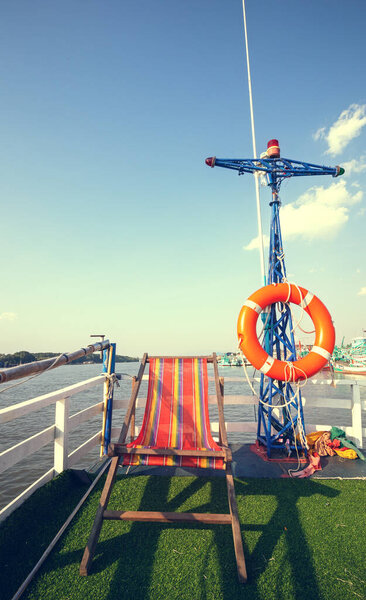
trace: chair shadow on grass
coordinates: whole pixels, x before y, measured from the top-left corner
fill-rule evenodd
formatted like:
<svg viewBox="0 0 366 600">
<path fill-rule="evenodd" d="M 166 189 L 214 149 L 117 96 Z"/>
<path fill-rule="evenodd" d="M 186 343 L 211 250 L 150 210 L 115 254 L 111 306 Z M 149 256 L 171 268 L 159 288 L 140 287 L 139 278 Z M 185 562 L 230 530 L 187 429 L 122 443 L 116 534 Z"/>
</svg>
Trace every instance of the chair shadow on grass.
<svg viewBox="0 0 366 600">
<path fill-rule="evenodd" d="M 214 531 L 213 542 L 201 553 L 200 592 L 199 598 L 204 598 L 211 597 L 209 590 L 209 564 L 212 559 L 213 545 L 217 556 L 222 598 L 262 598 L 258 586 L 259 578 L 266 571 L 275 548 L 281 537 L 285 535 L 287 550 L 283 560 L 287 563 L 291 571 L 294 593 L 296 598 L 321 597 L 315 574 L 311 548 L 308 546 L 300 520 L 297 503 L 300 498 L 318 495 L 328 498 L 336 497 L 339 492 L 313 480 L 299 481 L 279 480 L 274 492 L 273 485 L 268 486 L 268 480 L 251 479 L 241 480 L 235 479 L 235 485 L 241 521 L 241 527 L 248 572 L 248 584 L 241 586 L 237 581 L 236 568 L 231 527 L 222 525 L 144 523 L 134 522 L 129 525 L 129 531 L 98 543 L 91 573 L 101 575 L 106 568 L 116 563 L 114 573 L 105 597 L 109 600 L 114 600 L 124 591 L 130 599 L 144 598 L 153 600 L 154 596 L 150 594 L 156 555 L 160 537 L 165 529 L 186 529 L 188 536 L 191 529 L 208 530 Z M 209 482 L 210 488 L 210 501 L 190 508 L 193 512 L 228 512 L 225 480 L 221 477 L 199 477 L 192 480 L 173 498 L 168 499 L 171 482 L 170 477 L 152 476 L 147 481 L 138 510 L 158 510 L 174 512 L 181 509 L 182 504 Z M 269 495 L 276 499 L 276 508 L 266 523 L 253 523 L 243 507 L 247 497 Z M 254 548 L 249 551 L 245 534 L 252 531 L 259 532 L 260 536 Z M 180 560 L 178 547 L 176 560 Z M 119 505 L 119 509 L 129 509 Z"/>
<path fill-rule="evenodd" d="M 295 599 L 322 598 L 322 593 L 317 584 L 312 554 L 313 549 L 309 547 L 301 524 L 297 503 L 302 498 L 310 498 L 316 495 L 325 499 L 337 496 L 339 492 L 316 480 L 254 479 L 234 479 L 248 574 L 248 584 L 242 585 L 238 584 L 231 528 L 226 525 L 180 524 L 105 522 L 92 566 L 91 575 L 103 580 L 102 600 L 114 600 L 118 598 L 155 600 L 165 595 L 162 589 L 167 583 L 159 582 L 159 571 L 157 561 L 163 563 L 160 568 L 164 576 L 173 577 L 180 569 L 180 561 L 186 560 L 182 569 L 192 568 L 192 582 L 194 574 L 194 593 L 181 589 L 181 596 L 202 600 L 215 597 L 226 600 L 245 599 L 263 599 L 263 576 L 268 568 L 268 577 L 272 577 L 271 588 L 281 596 L 281 581 L 272 581 L 282 575 L 281 569 L 273 569 L 278 564 L 270 561 L 277 545 L 285 535 L 286 550 L 281 557 L 282 564 L 291 574 L 291 585 Z M 172 498 L 170 477 L 152 476 L 147 478 L 138 506 L 120 506 L 117 489 L 116 497 L 111 496 L 109 508 L 170 511 L 189 510 L 196 512 L 228 512 L 226 484 L 224 477 L 198 477 L 187 480 Z M 172 560 L 165 565 L 159 547 L 160 538 L 167 529 L 184 529 L 187 533 L 208 530 L 213 532 L 208 541 L 201 544 L 199 548 L 185 548 L 183 557 L 180 549 L 177 545 L 173 558 L 170 545 L 170 557 L 176 564 L 172 566 Z M 62 572 L 71 565 L 75 565 L 75 576 L 78 570 L 83 550 L 74 546 L 73 550 L 59 553 L 44 564 L 43 572 Z M 275 501 L 274 509 L 266 510 L 263 517 L 253 515 L 254 500 L 264 496 L 272 497 Z M 95 584 L 92 579 L 82 578 L 79 585 L 89 593 Z M 64 582 L 72 600 L 74 581 L 66 574 Z M 207 484 L 205 500 L 199 494 Z M 116 482 L 116 488 L 124 481 L 124 477 Z M 256 541 L 254 545 L 252 532 L 256 533 Z M 114 528 L 108 532 L 109 524 L 113 524 Z M 77 518 L 75 526 L 80 527 Z M 188 500 L 188 508 L 183 506 Z M 191 564 L 187 567 L 187 557 Z"/>
<path fill-rule="evenodd" d="M 322 598 L 322 592 L 318 587 L 312 555 L 313 549 L 309 547 L 301 523 L 297 502 L 302 498 L 322 497 L 326 499 L 336 497 L 339 492 L 316 480 L 254 479 L 234 479 L 248 574 L 248 584 L 242 585 L 238 584 L 231 527 L 226 525 L 180 524 L 105 522 L 92 565 L 91 578 L 81 578 L 80 587 L 88 594 L 94 587 L 93 576 L 103 581 L 102 600 L 130 599 L 137 600 L 153 600 L 164 597 L 167 573 L 171 579 L 179 572 L 181 561 L 185 560 L 182 570 L 192 568 L 192 582 L 194 577 L 194 591 L 183 588 L 185 584 L 177 582 L 182 588 L 174 598 L 187 597 L 202 600 L 215 597 L 225 600 L 245 599 L 250 600 L 286 596 L 280 579 L 283 569 L 279 568 L 277 554 L 276 561 L 270 562 L 278 543 L 285 537 L 286 549 L 280 559 L 284 568 L 291 573 L 291 591 L 295 599 Z M 196 512 L 228 512 L 226 484 L 224 477 L 197 477 L 189 480 L 172 498 L 170 477 L 160 476 L 150 476 L 147 480 L 138 506 L 119 506 L 118 485 L 124 484 L 125 477 L 116 481 L 117 493 L 115 499 L 112 491 L 109 508 L 170 511 L 189 510 Z M 170 545 L 170 561 L 165 565 L 159 547 L 160 538 L 167 529 L 185 529 L 188 537 L 191 531 L 211 531 L 208 541 L 201 544 L 199 548 L 184 548 L 184 557 L 179 546 L 174 547 L 178 553 L 173 555 Z M 83 550 L 74 546 L 74 550 L 59 552 L 47 561 L 42 570 L 47 573 L 56 572 L 60 574 L 72 564 L 76 578 Z M 253 514 L 254 501 L 265 496 L 272 497 L 276 502 L 260 516 Z M 72 600 L 74 583 L 68 570 L 64 583 Z M 263 590 L 263 575 L 272 578 L 269 594 L 265 596 Z M 205 500 L 199 494 L 207 484 Z M 159 568 L 165 578 L 165 583 L 159 581 Z M 253 541 L 253 531 L 256 535 L 256 542 Z M 187 557 L 191 564 L 187 568 Z M 77 518 L 75 525 L 80 528 Z M 183 506 L 188 500 L 188 508 Z M 108 530 L 110 523 L 114 528 Z"/>
<path fill-rule="evenodd" d="M 155 559 L 160 537 L 164 530 L 173 528 L 190 530 L 194 529 L 214 531 L 212 544 L 200 552 L 201 568 L 199 575 L 199 598 L 210 597 L 210 565 L 213 548 L 218 557 L 218 576 L 221 582 L 221 596 L 226 600 L 237 598 L 261 598 L 258 584 L 260 576 L 266 571 L 275 548 L 281 537 L 285 535 L 287 550 L 283 560 L 289 565 L 295 598 L 322 597 L 316 579 L 311 549 L 307 544 L 296 503 L 300 498 L 318 495 L 328 498 L 336 497 L 339 492 L 310 479 L 303 482 L 280 479 L 275 493 L 272 486 L 265 485 L 267 480 L 248 479 L 235 481 L 235 485 L 241 520 L 241 527 L 248 572 L 248 584 L 241 586 L 237 581 L 236 566 L 230 526 L 173 523 L 167 524 L 133 522 L 128 532 L 108 540 L 99 542 L 92 568 L 94 574 L 100 574 L 113 563 L 117 564 L 105 598 L 115 600 L 124 589 L 130 599 L 144 598 L 153 600 L 154 596 L 150 595 Z M 168 500 L 171 478 L 155 476 L 148 478 L 138 510 L 180 511 L 182 504 L 209 482 L 211 495 L 209 502 L 190 508 L 194 512 L 228 512 L 225 480 L 221 477 L 195 478 L 174 497 Z M 243 511 L 246 497 L 269 495 L 276 498 L 276 507 L 267 523 L 251 523 L 250 515 Z M 260 532 L 260 536 L 253 550 L 249 551 L 246 541 L 246 533 L 252 531 Z M 179 562 L 179 547 L 176 558 Z"/>
<path fill-rule="evenodd" d="M 213 525 L 178 523 L 150 523 L 132 522 L 128 534 L 117 536 L 109 541 L 99 542 L 97 548 L 92 567 L 92 573 L 102 573 L 106 567 L 117 560 L 118 564 L 106 598 L 112 600 L 119 597 L 124 586 L 129 598 L 134 598 L 134 600 L 150 598 L 150 590 L 155 560 L 155 556 L 162 532 L 167 529 L 200 529 L 212 530 Z M 179 511 L 182 504 L 205 486 L 209 478 L 201 477 L 195 478 L 174 497 L 168 500 L 171 482 L 171 478 L 163 476 L 153 476 L 148 479 L 138 510 L 153 510 L 171 512 Z M 218 493 L 214 510 L 211 502 L 194 507 L 191 512 L 213 512 L 217 509 L 224 513 L 228 511 L 227 506 Z M 217 482 L 225 485 L 224 480 L 220 477 Z M 180 549 L 177 548 L 177 560 L 179 560 Z M 228 536 L 231 537 L 231 529 Z"/>
</svg>

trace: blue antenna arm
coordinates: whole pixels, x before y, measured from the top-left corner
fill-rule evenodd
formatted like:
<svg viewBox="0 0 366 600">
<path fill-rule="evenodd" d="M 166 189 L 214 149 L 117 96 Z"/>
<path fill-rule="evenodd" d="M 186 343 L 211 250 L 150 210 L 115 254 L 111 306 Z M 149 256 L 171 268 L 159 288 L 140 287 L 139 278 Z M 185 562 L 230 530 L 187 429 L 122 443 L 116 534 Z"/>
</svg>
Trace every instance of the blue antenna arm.
<svg viewBox="0 0 366 600">
<path fill-rule="evenodd" d="M 238 171 L 239 175 L 247 173 L 263 172 L 273 176 L 277 179 L 281 179 L 294 176 L 332 175 L 333 177 L 337 177 L 345 173 L 343 168 L 338 166 L 334 167 L 323 166 L 285 158 L 249 159 L 221 159 L 214 157 L 206 158 L 206 164 L 211 167 L 217 166 Z"/>
</svg>

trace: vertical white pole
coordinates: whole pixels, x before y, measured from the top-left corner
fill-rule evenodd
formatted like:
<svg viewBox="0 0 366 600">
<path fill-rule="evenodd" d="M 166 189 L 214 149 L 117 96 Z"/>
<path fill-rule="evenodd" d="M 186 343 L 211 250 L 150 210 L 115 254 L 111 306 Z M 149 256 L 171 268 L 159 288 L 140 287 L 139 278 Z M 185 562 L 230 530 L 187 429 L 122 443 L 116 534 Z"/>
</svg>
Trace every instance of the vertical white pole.
<svg viewBox="0 0 366 600">
<path fill-rule="evenodd" d="M 54 467 L 55 475 L 59 474 L 68 467 L 68 440 L 69 418 L 69 398 L 65 398 L 57 401 L 55 407 L 55 425 L 56 427 L 54 445 Z"/>
<path fill-rule="evenodd" d="M 359 448 L 362 448 L 362 412 L 360 392 L 360 388 L 357 382 L 351 385 L 352 391 L 352 436 L 354 439 L 354 441 Z"/>
<path fill-rule="evenodd" d="M 252 135 L 253 157 L 258 159 L 257 153 L 255 135 L 254 115 L 253 108 L 251 78 L 250 67 L 248 43 L 247 28 L 246 19 L 245 0 L 242 0 L 245 39 L 248 83 L 250 108 L 251 124 Z M 264 251 L 261 214 L 259 183 L 259 175 L 255 174 L 254 176 L 256 195 L 257 216 L 258 228 L 258 235 L 261 271 L 263 286 L 266 284 L 266 279 L 264 257 Z"/>
</svg>

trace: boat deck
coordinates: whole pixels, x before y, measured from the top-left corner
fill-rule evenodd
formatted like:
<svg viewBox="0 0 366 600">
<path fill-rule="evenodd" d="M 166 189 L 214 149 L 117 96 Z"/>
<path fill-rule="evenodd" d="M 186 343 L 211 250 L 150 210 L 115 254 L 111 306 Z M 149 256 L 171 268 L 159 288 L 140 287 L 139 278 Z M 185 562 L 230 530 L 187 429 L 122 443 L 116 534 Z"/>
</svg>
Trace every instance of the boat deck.
<svg viewBox="0 0 366 600">
<path fill-rule="evenodd" d="M 291 476 L 289 471 L 306 468 L 307 462 L 303 459 L 299 466 L 297 459 L 287 460 L 269 460 L 258 455 L 253 444 L 238 444 L 230 444 L 233 455 L 233 462 L 232 466 L 234 476 L 240 478 L 286 478 Z M 314 479 L 366 479 L 366 461 L 345 459 L 338 456 L 331 457 L 321 457 L 321 470 L 315 472 L 310 478 Z M 179 467 L 143 467 L 137 466 L 129 468 L 129 474 L 176 476 L 185 476 L 200 475 L 204 472 L 211 476 L 224 476 L 224 471 L 209 469 L 186 469 Z M 126 473 L 128 468 L 121 468 L 121 472 Z"/>
<path fill-rule="evenodd" d="M 232 540 L 229 528 L 222 525 L 147 523 L 109 521 L 104 523 L 90 577 L 80 577 L 78 568 L 99 501 L 104 475 L 100 480 L 23 595 L 23 600 L 146 600 L 242 600 L 265 600 L 279 598 L 290 600 L 306 600 L 311 597 L 326 600 L 345 600 L 364 597 L 365 583 L 364 571 L 365 537 L 361 533 L 366 524 L 365 505 L 365 483 L 359 479 L 366 473 L 359 459 L 341 464 L 332 458 L 315 477 L 302 480 L 282 478 L 291 463 L 270 463 L 259 458 L 246 446 L 233 447 L 236 474 L 235 485 L 249 579 L 246 585 L 240 586 L 237 581 Z M 0 600 L 12 600 L 15 593 L 86 490 L 90 476 L 84 472 L 66 471 L 35 493 L 3 523 L 0 529 Z M 140 476 L 136 468 L 128 477 L 118 476 L 110 501 L 110 509 L 143 510 L 169 510 L 187 512 L 208 512 L 213 509 L 228 512 L 225 480 L 220 477 L 192 477 L 192 470 L 184 477 Z M 331 477 L 327 480 L 319 477 L 319 473 Z"/>
</svg>

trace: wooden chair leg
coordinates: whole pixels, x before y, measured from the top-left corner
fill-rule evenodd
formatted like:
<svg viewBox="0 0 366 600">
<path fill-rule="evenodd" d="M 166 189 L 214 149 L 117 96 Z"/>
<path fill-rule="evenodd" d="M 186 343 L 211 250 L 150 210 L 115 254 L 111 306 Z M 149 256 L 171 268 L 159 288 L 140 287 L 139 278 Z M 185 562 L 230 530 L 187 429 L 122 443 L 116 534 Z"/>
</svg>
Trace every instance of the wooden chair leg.
<svg viewBox="0 0 366 600">
<path fill-rule="evenodd" d="M 234 482 L 230 464 L 228 463 L 226 471 L 226 478 L 228 494 L 228 499 L 232 523 L 232 530 L 237 567 L 238 577 L 240 583 L 247 583 L 247 573 L 243 548 L 237 505 L 235 493 Z"/>
<path fill-rule="evenodd" d="M 83 556 L 80 567 L 80 575 L 85 576 L 89 574 L 91 565 L 100 533 L 103 522 L 103 516 L 104 512 L 107 507 L 112 490 L 119 461 L 119 457 L 117 456 L 112 459 L 111 463 L 101 497 L 99 505 L 92 528 Z"/>
<path fill-rule="evenodd" d="M 132 443 L 135 439 L 135 426 L 136 408 L 136 404 L 134 404 L 133 407 L 132 416 L 131 414 L 130 431 L 130 442 Z M 136 377 L 133 377 L 132 382 L 132 390 L 136 382 Z"/>
</svg>

